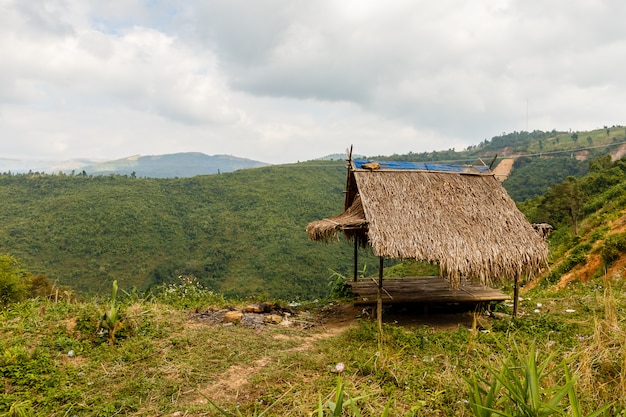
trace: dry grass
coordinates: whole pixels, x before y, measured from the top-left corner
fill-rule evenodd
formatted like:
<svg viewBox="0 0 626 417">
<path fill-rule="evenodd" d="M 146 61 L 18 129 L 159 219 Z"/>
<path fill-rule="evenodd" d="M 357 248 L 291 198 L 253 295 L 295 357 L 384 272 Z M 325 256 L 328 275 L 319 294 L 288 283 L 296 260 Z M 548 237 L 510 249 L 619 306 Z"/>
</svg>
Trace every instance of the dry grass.
<svg viewBox="0 0 626 417">
<path fill-rule="evenodd" d="M 578 356 L 573 358 L 578 364 L 578 370 L 580 378 L 579 384 L 583 391 L 598 401 L 616 396 L 620 398 L 626 398 L 626 330 L 620 321 L 616 305 L 616 300 L 612 290 L 610 280 L 605 277 L 604 282 L 605 287 L 603 299 L 604 313 L 602 317 L 594 317 L 593 335 L 582 343 L 582 348 Z"/>
</svg>

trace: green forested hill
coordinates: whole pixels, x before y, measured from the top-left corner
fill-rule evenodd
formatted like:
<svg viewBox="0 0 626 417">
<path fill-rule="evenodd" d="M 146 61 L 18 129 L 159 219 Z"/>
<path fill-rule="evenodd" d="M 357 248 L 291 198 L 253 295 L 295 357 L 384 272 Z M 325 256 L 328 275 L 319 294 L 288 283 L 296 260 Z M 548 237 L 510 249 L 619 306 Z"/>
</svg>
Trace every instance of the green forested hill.
<svg viewBox="0 0 626 417">
<path fill-rule="evenodd" d="M 567 132 L 553 130 L 547 132 L 541 131 L 504 133 L 463 150 L 448 149 L 439 151 L 375 157 L 375 159 L 432 162 L 436 161 L 469 164 L 494 163 L 494 167 L 504 158 L 512 158 L 516 160 L 513 170 L 503 185 L 515 201 L 522 201 L 544 193 L 553 185 L 562 182 L 569 176 L 579 177 L 589 172 L 589 160 L 610 154 L 619 154 L 620 147 L 626 145 L 626 128 L 622 126 L 605 127 L 591 131 Z"/>
<path fill-rule="evenodd" d="M 569 177 L 564 181 L 549 188 L 548 192 L 543 195 L 534 197 L 518 205 L 531 222 L 547 222 L 555 228 L 550 236 L 551 267 L 544 272 L 542 282 L 549 285 L 556 284 L 561 288 L 570 281 L 577 280 L 585 282 L 593 278 L 603 277 L 621 278 L 626 264 L 626 158 L 612 162 L 610 155 L 592 160 L 587 174 L 580 177 Z"/>
<path fill-rule="evenodd" d="M 309 241 L 304 228 L 308 222 L 339 213 L 343 207 L 343 190 L 345 179 L 345 162 L 324 161 L 258 168 L 226 174 L 179 179 L 150 179 L 119 176 L 0 175 L 0 252 L 15 255 L 31 272 L 46 274 L 50 279 L 83 292 L 109 291 L 112 280 L 117 279 L 124 288 L 141 288 L 169 281 L 180 275 L 191 274 L 211 288 L 237 295 L 265 294 L 282 298 L 315 297 L 326 293 L 330 269 L 347 274 L 351 267 L 353 246 L 345 243 L 327 245 Z"/>
<path fill-rule="evenodd" d="M 0 252 L 15 255 L 31 272 L 45 274 L 52 280 L 84 292 L 107 292 L 113 279 L 118 279 L 123 288 L 142 288 L 170 281 L 181 275 L 192 275 L 211 288 L 234 295 L 264 294 L 278 298 L 315 297 L 325 294 L 331 270 L 350 276 L 352 265 L 352 247 L 348 244 L 327 245 L 308 241 L 305 228 L 308 222 L 340 213 L 343 206 L 343 191 L 345 180 L 345 161 L 312 161 L 304 163 L 265 167 L 225 174 L 174 179 L 134 178 L 127 176 L 49 175 L 0 175 Z M 588 132 L 571 133 L 555 132 L 514 133 L 497 137 L 461 152 L 451 150 L 435 153 L 395 155 L 387 159 L 446 161 L 490 161 L 494 155 L 516 156 L 515 168 L 504 186 L 517 201 L 528 201 L 538 215 L 546 212 L 546 206 L 530 202 L 530 197 L 542 194 L 569 176 L 581 177 L 589 170 L 589 160 L 617 149 L 625 139 L 623 126 Z M 362 256 L 361 268 L 366 264 L 373 270 L 377 262 L 371 257 Z M 588 160 L 576 159 L 583 154 Z"/>
</svg>

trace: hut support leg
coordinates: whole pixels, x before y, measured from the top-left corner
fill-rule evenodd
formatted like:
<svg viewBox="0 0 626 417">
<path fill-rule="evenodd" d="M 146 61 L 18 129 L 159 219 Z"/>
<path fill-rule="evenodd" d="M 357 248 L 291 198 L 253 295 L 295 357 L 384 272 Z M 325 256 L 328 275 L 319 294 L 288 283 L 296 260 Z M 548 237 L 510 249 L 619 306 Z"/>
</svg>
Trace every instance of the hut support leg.
<svg viewBox="0 0 626 417">
<path fill-rule="evenodd" d="M 355 235 L 354 250 L 354 276 L 353 281 L 355 282 L 357 281 L 358 271 L 358 242 L 359 240 L 358 235 Z"/>
<path fill-rule="evenodd" d="M 514 282 L 514 293 L 513 298 L 514 296 L 513 311 L 513 317 L 517 317 L 518 308 L 519 292 L 518 278 L 516 275 Z"/>
<path fill-rule="evenodd" d="M 378 280 L 377 303 L 377 319 L 378 323 L 379 333 L 382 334 L 382 306 L 383 284 L 383 262 L 384 258 L 381 256 L 379 259 L 379 275 Z"/>
</svg>

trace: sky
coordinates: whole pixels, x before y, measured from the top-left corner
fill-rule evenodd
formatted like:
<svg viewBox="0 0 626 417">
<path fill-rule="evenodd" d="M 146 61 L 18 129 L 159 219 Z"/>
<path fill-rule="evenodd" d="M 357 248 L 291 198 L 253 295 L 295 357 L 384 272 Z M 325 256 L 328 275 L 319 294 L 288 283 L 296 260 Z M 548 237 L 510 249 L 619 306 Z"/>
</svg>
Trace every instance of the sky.
<svg viewBox="0 0 626 417">
<path fill-rule="evenodd" d="M 525 130 L 588 130 L 625 123 L 626 95 L 626 32 L 623 28 L 626 2 L 617 0 L 246 0 L 0 0 L 0 158 L 63 160 L 75 158 L 116 159 L 138 154 L 153 155 L 180 152 L 233 155 L 275 164 L 301 161 L 343 152 L 353 144 L 355 153 L 372 156 L 464 148 L 501 134 Z"/>
</svg>

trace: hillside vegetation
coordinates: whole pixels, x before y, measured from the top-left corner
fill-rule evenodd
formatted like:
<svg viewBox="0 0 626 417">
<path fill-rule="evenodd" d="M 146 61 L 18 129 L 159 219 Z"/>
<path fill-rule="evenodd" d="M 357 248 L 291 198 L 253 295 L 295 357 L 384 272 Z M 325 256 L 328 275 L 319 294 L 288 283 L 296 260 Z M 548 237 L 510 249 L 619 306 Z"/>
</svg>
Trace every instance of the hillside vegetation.
<svg viewBox="0 0 626 417">
<path fill-rule="evenodd" d="M 545 195 L 535 197 L 520 204 L 520 208 L 532 222 L 549 222 L 555 229 L 550 237 L 552 266 L 541 282 L 545 286 L 559 283 L 561 287 L 568 282 L 575 280 L 584 282 L 607 274 L 620 278 L 624 275 L 625 260 L 623 255 L 626 249 L 626 160 L 611 161 L 610 155 L 591 161 L 589 174 L 579 178 L 569 177 L 564 182 L 552 186 Z"/>
<path fill-rule="evenodd" d="M 552 224 L 550 269 L 524 284 L 518 318 L 511 317 L 511 303 L 497 304 L 492 314 L 446 307 L 444 315 L 418 315 L 412 305 L 386 309 L 382 332 L 370 318 L 373 311 L 353 308 L 349 299 L 325 299 L 294 306 L 265 303 L 264 292 L 282 294 L 325 290 L 329 264 L 341 271 L 351 264 L 352 245 L 310 244 L 303 229 L 307 222 L 339 212 L 342 202 L 345 163 L 311 163 L 257 169 L 225 175 L 174 180 L 154 180 L 113 177 L 6 175 L 0 177 L 2 233 L 0 251 L 17 255 L 20 260 L 0 254 L 0 292 L 11 297 L 0 298 L 0 415 L 43 416 L 261 416 L 494 416 L 626 416 L 626 255 L 626 162 L 606 155 L 586 161 L 588 173 L 547 186 L 547 193 L 519 201 L 519 207 L 532 221 Z M 60 283 L 81 283 L 84 291 L 103 289 L 104 295 L 84 298 L 51 286 L 42 271 Z M 275 317 L 263 316 L 249 321 L 248 310 L 265 304 Z M 258 297 L 243 301 L 213 290 L 218 287 L 233 294 L 243 290 Z M 393 265 L 394 274 L 415 274 L 415 262 Z M 110 292 L 115 278 L 127 289 Z M 131 290 L 147 279 L 148 292 Z M 228 312 L 246 320 L 226 321 Z"/>
<path fill-rule="evenodd" d="M 514 200 L 522 201 L 545 193 L 550 186 L 562 182 L 569 176 L 581 176 L 587 173 L 590 160 L 607 155 L 612 155 L 613 160 L 619 159 L 626 154 L 626 128 L 622 126 L 606 127 L 592 131 L 570 132 L 549 131 L 517 132 L 497 136 L 461 151 L 453 149 L 439 151 L 375 157 L 381 159 L 429 162 L 442 162 L 472 164 L 491 164 L 495 167 L 503 158 L 513 158 L 515 161 L 512 172 L 503 185 Z"/>
<path fill-rule="evenodd" d="M 121 292 L 114 302 L 107 297 L 80 301 L 42 298 L 16 302 L 0 312 L 0 381 L 5 388 L 0 394 L 0 414 L 26 416 L 219 416 L 339 416 L 486 416 L 484 406 L 510 416 L 622 416 L 626 410 L 626 345 L 624 280 L 605 276 L 555 291 L 538 287 L 525 293 L 517 320 L 510 317 L 510 304 L 500 305 L 494 317 L 471 312 L 434 316 L 416 316 L 407 311 L 386 310 L 383 331 L 378 333 L 376 324 L 361 312 L 337 300 L 286 309 L 281 324 L 252 324 L 225 322 L 226 314 L 244 312 L 248 307 L 200 287 L 190 279 L 153 289 L 148 295 Z M 104 313 L 116 320 L 105 326 Z"/>
<path fill-rule="evenodd" d="M 335 271 L 346 274 L 352 264 L 352 247 L 348 244 L 326 245 L 309 241 L 304 228 L 308 222 L 340 213 L 343 207 L 343 186 L 345 182 L 345 162 L 324 161 L 244 170 L 226 174 L 179 179 L 153 179 L 118 176 L 0 175 L 0 199 L 4 202 L 0 207 L 0 251 L 15 256 L 33 272 L 47 275 L 52 281 L 69 286 L 82 293 L 96 293 L 108 290 L 116 278 L 122 288 L 145 288 L 174 280 L 181 275 L 194 275 L 205 286 L 229 294 L 241 296 L 263 294 L 281 298 L 316 297 L 326 294 L 328 277 Z M 376 264 L 363 253 L 363 263 Z"/>
<path fill-rule="evenodd" d="M 81 293 L 102 293 L 116 278 L 124 289 L 135 287 L 141 290 L 188 275 L 197 277 L 204 286 L 230 295 L 243 296 L 265 294 L 272 297 L 313 299 L 328 294 L 327 282 L 333 274 L 351 275 L 352 247 L 348 244 L 326 245 L 309 241 L 304 230 L 308 222 L 337 214 L 342 210 L 345 179 L 345 161 L 311 161 L 304 163 L 265 167 L 224 174 L 172 179 L 139 178 L 135 176 L 45 175 L 0 175 L 0 197 L 4 203 L 0 208 L 0 251 L 15 256 L 35 273 L 47 275 L 53 282 L 69 286 Z M 495 154 L 506 156 L 518 155 L 512 173 L 503 185 L 516 200 L 523 201 L 544 193 L 552 186 L 571 176 L 578 178 L 587 173 L 593 155 L 615 153 L 624 137 L 624 128 L 616 128 L 581 133 L 576 141 L 571 133 L 553 132 L 522 132 L 499 136 L 462 152 L 451 150 L 433 153 L 397 155 L 388 158 L 417 160 L 490 161 Z M 359 267 L 374 273 L 377 263 L 368 252 L 363 252 Z M 552 223 L 562 218 L 547 218 L 546 210 L 540 209 L 532 221 L 546 220 Z M 574 146 L 590 148 L 573 152 Z M 549 155 L 540 157 L 536 152 L 542 150 Z M 578 160 L 578 153 L 590 159 Z"/>
</svg>

